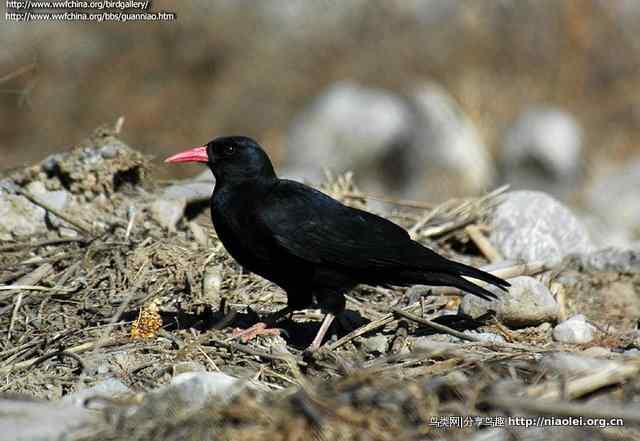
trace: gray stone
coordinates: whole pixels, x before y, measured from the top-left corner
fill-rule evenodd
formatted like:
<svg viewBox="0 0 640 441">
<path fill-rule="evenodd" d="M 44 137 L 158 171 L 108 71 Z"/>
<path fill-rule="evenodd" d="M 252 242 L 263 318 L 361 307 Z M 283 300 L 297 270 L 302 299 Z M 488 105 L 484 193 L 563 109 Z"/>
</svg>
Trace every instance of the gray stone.
<svg viewBox="0 0 640 441">
<path fill-rule="evenodd" d="M 192 361 L 185 361 L 183 362 L 179 362 L 173 365 L 173 376 L 177 376 L 184 373 L 197 372 L 206 372 L 206 368 L 200 363 Z"/>
<path fill-rule="evenodd" d="M 507 341 L 502 336 L 497 334 L 486 332 L 480 332 L 468 330 L 463 333 L 474 337 L 483 342 L 496 343 L 504 343 Z"/>
<path fill-rule="evenodd" d="M 33 181 L 26 186 L 26 190 L 38 198 L 44 201 L 53 208 L 62 211 L 68 207 L 71 201 L 71 195 L 67 190 L 48 191 L 42 183 L 38 181 Z M 51 213 L 47 211 L 47 218 L 53 227 L 59 228 L 64 225 L 66 225 L 66 223 Z"/>
<path fill-rule="evenodd" d="M 58 231 L 59 231 L 60 236 L 64 238 L 75 238 L 79 236 L 79 234 L 75 229 L 63 227 L 59 227 Z"/>
<path fill-rule="evenodd" d="M 449 334 L 434 334 L 432 335 L 415 337 L 413 345 L 414 349 L 421 349 L 430 348 L 436 346 L 440 344 L 448 344 L 459 343 L 463 341 L 456 337 Z"/>
<path fill-rule="evenodd" d="M 460 306 L 460 311 L 475 318 L 480 316 L 491 310 L 495 311 L 498 319 L 507 326 L 514 327 L 520 327 L 535 326 L 544 322 L 553 322 L 557 320 L 560 308 L 547 287 L 532 277 L 522 276 L 508 280 L 512 285 L 506 293 L 489 286 L 490 290 L 498 295 L 499 299 L 489 302 L 470 295 L 463 296 Z"/>
<path fill-rule="evenodd" d="M 45 221 L 46 211 L 42 208 L 32 203 L 22 196 L 7 193 L 0 191 L 0 221 L 0 240 L 10 240 L 15 237 L 18 238 L 23 238 L 27 236 L 45 233 L 47 230 Z"/>
<path fill-rule="evenodd" d="M 364 339 L 363 344 L 363 348 L 367 353 L 380 354 L 384 354 L 388 351 L 389 341 L 388 337 L 381 335 L 378 335 Z"/>
<path fill-rule="evenodd" d="M 220 265 L 206 267 L 204 272 L 202 284 L 202 301 L 210 305 L 215 308 L 219 307 L 221 300 L 221 290 L 223 279 L 223 267 L 220 263 Z"/>
<path fill-rule="evenodd" d="M 607 348 L 599 346 L 593 346 L 582 351 L 582 354 L 589 357 L 600 358 L 607 357 L 611 355 L 611 351 Z"/>
<path fill-rule="evenodd" d="M 587 355 L 575 354 L 564 352 L 560 352 L 544 355 L 540 363 L 542 367 L 552 371 L 557 371 L 568 374 L 581 374 L 586 372 L 611 368 L 619 366 L 619 362 L 595 358 Z"/>
<path fill-rule="evenodd" d="M 551 192 L 559 188 L 559 184 L 574 184 L 581 173 L 582 165 L 583 136 L 581 127 L 572 115 L 559 109 L 551 107 L 535 107 L 522 114 L 510 128 L 506 131 L 502 147 L 501 157 L 506 175 L 505 179 L 508 183 L 516 185 L 520 188 L 537 189 Z"/>
<path fill-rule="evenodd" d="M 211 171 L 207 169 L 193 178 L 185 180 L 176 184 L 170 186 L 164 189 L 162 197 L 164 199 L 184 199 L 189 204 L 208 200 L 211 196 L 215 180 Z"/>
<path fill-rule="evenodd" d="M 126 393 L 130 391 L 128 387 L 118 379 L 113 378 L 109 378 L 90 387 L 78 391 L 63 397 L 61 401 L 70 402 L 76 406 L 83 407 L 86 400 L 92 397 L 113 397 L 117 395 Z"/>
<path fill-rule="evenodd" d="M 640 177 L 640 160 L 636 160 L 623 167 L 611 167 L 610 171 L 602 176 L 595 178 L 592 184 L 587 188 L 587 201 L 591 212 L 595 213 L 600 216 L 605 223 L 615 230 L 622 230 L 632 236 L 640 231 L 640 205 L 639 201 Z"/>
<path fill-rule="evenodd" d="M 151 216 L 163 227 L 171 231 L 175 230 L 178 223 L 183 216 L 186 206 L 186 201 L 184 198 L 170 199 L 161 198 L 154 201 L 150 206 Z"/>
<path fill-rule="evenodd" d="M 438 353 L 458 350 L 460 347 L 461 340 L 456 337 L 446 334 L 439 334 L 435 335 L 418 337 L 414 339 L 413 346 L 414 351 L 434 352 Z"/>
<path fill-rule="evenodd" d="M 242 389 L 243 384 L 239 379 L 220 372 L 185 372 L 173 377 L 170 383 L 155 393 L 168 394 L 181 401 L 195 407 L 204 405 L 209 400 L 214 397 L 220 399 L 226 400 L 233 396 Z"/>
<path fill-rule="evenodd" d="M 445 89 L 434 83 L 426 83 L 415 89 L 408 98 L 415 116 L 414 125 L 414 136 L 408 155 L 409 159 L 403 172 L 411 176 L 406 193 L 407 197 L 440 200 L 476 193 L 491 185 L 496 173 L 488 148 L 482 139 L 478 131 L 453 98 Z"/>
<path fill-rule="evenodd" d="M 551 196 L 541 192 L 525 191 L 507 192 L 491 217 L 492 229 L 490 240 L 507 260 L 542 261 L 550 265 L 560 262 L 564 256 L 574 253 L 586 253 L 593 250 L 593 245 L 585 227 L 571 211 Z"/>
<path fill-rule="evenodd" d="M 591 272 L 598 271 L 629 273 L 640 273 L 640 244 L 637 244 L 629 249 L 624 249 L 616 247 L 608 247 L 593 252 L 574 256 L 575 261 L 577 262 L 581 269 Z"/>
<path fill-rule="evenodd" d="M 101 156 L 105 159 L 111 159 L 115 158 L 120 150 L 118 145 L 110 144 L 108 144 L 100 148 L 100 152 Z"/>
<path fill-rule="evenodd" d="M 316 99 L 293 122 L 288 134 L 287 147 L 287 162 L 281 174 L 298 179 L 306 179 L 319 184 L 324 178 L 324 168 L 337 173 L 353 170 L 361 181 L 371 178 L 373 166 L 377 161 L 384 160 L 399 139 L 405 138 L 409 132 L 412 120 L 409 109 L 402 99 L 383 90 L 365 87 L 349 82 L 336 82 Z"/>
<path fill-rule="evenodd" d="M 103 416 L 94 411 L 78 407 L 71 403 L 62 400 L 58 401 L 25 401 L 0 399 L 0 441 L 56 441 L 76 438 L 72 434 L 86 434 L 89 427 L 95 427 L 103 422 Z"/>
<path fill-rule="evenodd" d="M 593 340 L 596 328 L 587 322 L 584 315 L 576 315 L 557 325 L 554 329 L 553 334 L 554 340 L 555 340 L 561 343 L 576 344 L 588 343 Z"/>
</svg>

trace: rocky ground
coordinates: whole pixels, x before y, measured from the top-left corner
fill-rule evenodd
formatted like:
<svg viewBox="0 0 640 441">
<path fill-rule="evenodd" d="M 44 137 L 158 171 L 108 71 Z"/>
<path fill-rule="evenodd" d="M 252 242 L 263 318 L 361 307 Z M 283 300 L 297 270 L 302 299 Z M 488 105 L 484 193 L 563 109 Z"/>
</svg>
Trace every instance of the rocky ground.
<svg viewBox="0 0 640 441">
<path fill-rule="evenodd" d="M 279 308 L 287 299 L 277 287 L 243 270 L 226 254 L 208 220 L 207 200 L 212 184 L 206 172 L 195 180 L 172 182 L 154 180 L 146 157 L 122 143 L 112 130 L 100 129 L 80 147 L 15 172 L 0 180 L 0 394 L 0 440 L 289 439 L 471 439 L 475 440 L 544 439 L 638 439 L 640 419 L 640 247 L 599 249 L 581 219 L 547 193 L 499 189 L 475 199 L 453 199 L 439 205 L 375 197 L 359 192 L 350 174 L 329 178 L 322 189 L 347 203 L 379 211 L 408 229 L 414 238 L 446 255 L 510 279 L 513 286 L 500 302 L 485 303 L 444 288 L 384 289 L 362 286 L 352 292 L 347 301 L 354 330 L 335 334 L 317 354 L 304 353 L 322 319 L 318 310 L 300 311 L 282 325 L 281 335 L 244 343 L 232 337 L 232 328 L 248 326 L 261 314 Z"/>
</svg>

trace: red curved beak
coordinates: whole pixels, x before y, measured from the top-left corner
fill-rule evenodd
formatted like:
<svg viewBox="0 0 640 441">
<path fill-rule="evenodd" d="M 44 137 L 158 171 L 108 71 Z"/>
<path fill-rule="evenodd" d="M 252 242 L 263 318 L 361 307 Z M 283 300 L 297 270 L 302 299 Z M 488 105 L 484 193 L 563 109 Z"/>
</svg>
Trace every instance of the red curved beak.
<svg viewBox="0 0 640 441">
<path fill-rule="evenodd" d="M 182 152 L 165 159 L 166 164 L 167 163 L 196 162 L 208 162 L 207 147 L 205 146 L 199 146 Z"/>
</svg>

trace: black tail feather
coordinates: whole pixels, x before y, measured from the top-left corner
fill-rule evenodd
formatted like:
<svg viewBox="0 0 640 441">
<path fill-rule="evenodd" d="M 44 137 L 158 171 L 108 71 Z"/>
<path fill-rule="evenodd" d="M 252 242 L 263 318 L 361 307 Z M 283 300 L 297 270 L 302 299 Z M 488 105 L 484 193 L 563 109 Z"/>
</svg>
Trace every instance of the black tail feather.
<svg viewBox="0 0 640 441">
<path fill-rule="evenodd" d="M 485 300 L 489 301 L 498 299 L 497 295 L 490 291 L 473 283 L 466 279 L 458 275 L 442 273 L 432 273 L 427 275 L 428 279 L 433 281 L 432 284 L 437 281 L 441 285 L 454 287 L 475 295 Z M 495 284 L 501 289 L 505 289 L 503 286 Z"/>
<path fill-rule="evenodd" d="M 453 263 L 452 270 L 457 274 L 475 278 L 476 279 L 483 281 L 500 288 L 505 291 L 511 284 L 507 281 L 491 274 L 487 272 L 477 269 L 473 267 L 456 262 L 450 262 Z"/>
<path fill-rule="evenodd" d="M 486 300 L 490 301 L 499 298 L 496 294 L 464 278 L 469 277 L 485 282 L 498 288 L 504 291 L 511 285 L 505 280 L 486 272 L 467 265 L 446 259 L 441 264 L 423 268 L 419 271 L 413 270 L 409 272 L 405 272 L 400 276 L 403 283 L 421 283 L 429 285 L 450 286 L 457 288 Z"/>
</svg>

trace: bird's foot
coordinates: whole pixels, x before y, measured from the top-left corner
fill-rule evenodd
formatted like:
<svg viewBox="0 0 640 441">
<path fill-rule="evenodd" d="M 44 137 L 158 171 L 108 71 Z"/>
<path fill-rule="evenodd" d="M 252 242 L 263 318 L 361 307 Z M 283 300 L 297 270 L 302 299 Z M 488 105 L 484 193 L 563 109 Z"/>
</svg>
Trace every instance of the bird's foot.
<svg viewBox="0 0 640 441">
<path fill-rule="evenodd" d="M 247 342 L 253 339 L 258 336 L 270 335 L 271 336 L 280 336 L 280 329 L 274 328 L 268 328 L 268 324 L 261 322 L 255 324 L 249 328 L 245 329 L 235 328 L 232 333 L 233 338 L 240 338 L 243 342 Z"/>
</svg>

